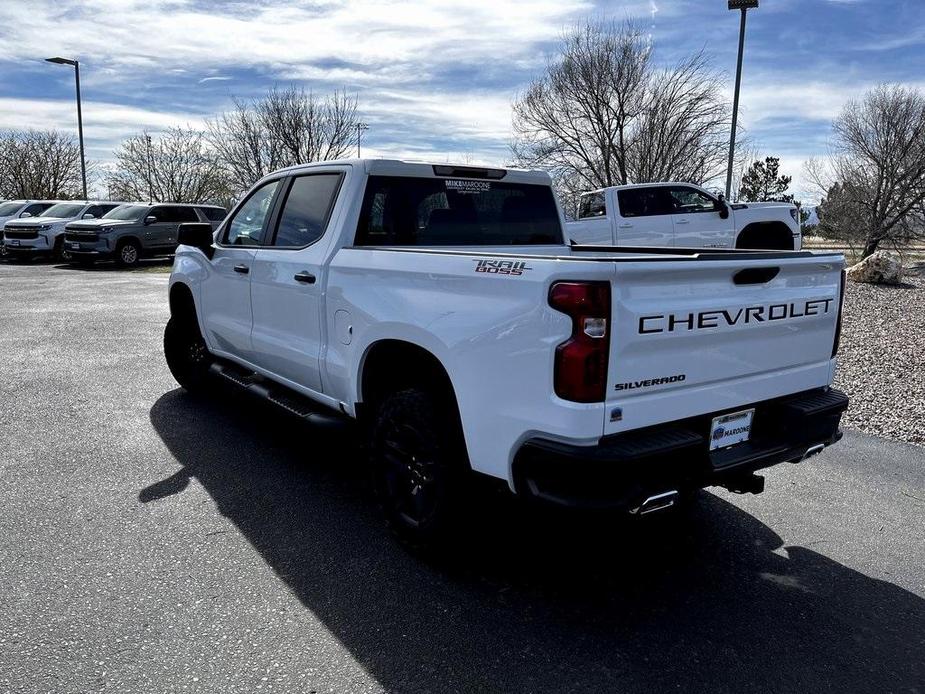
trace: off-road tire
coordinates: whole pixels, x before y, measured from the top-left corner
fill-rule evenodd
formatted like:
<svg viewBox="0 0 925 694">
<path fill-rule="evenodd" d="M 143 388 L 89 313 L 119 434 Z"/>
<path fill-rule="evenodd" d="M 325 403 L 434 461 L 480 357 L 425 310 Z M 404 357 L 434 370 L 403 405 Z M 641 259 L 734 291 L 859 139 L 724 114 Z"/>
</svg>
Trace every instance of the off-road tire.
<svg viewBox="0 0 925 694">
<path fill-rule="evenodd" d="M 390 531 L 409 549 L 419 552 L 435 552 L 448 548 L 456 537 L 462 521 L 463 499 L 471 481 L 456 409 L 440 398 L 420 389 L 408 389 L 386 396 L 376 408 L 370 434 L 369 448 L 373 490 L 380 510 Z"/>
<path fill-rule="evenodd" d="M 198 325 L 194 319 L 172 316 L 167 323 L 164 334 L 164 354 L 171 373 L 177 382 L 187 391 L 194 394 L 206 393 L 212 382 L 209 371 L 213 359 L 206 346 L 199 329 Z"/>
</svg>

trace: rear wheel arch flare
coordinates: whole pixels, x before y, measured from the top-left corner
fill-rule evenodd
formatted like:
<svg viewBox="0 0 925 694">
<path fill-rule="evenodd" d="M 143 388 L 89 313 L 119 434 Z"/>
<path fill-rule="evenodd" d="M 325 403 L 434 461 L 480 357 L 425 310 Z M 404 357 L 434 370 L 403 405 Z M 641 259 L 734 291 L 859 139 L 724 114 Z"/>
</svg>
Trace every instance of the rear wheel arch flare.
<svg viewBox="0 0 925 694">
<path fill-rule="evenodd" d="M 416 344 L 401 340 L 387 339 L 375 342 L 367 348 L 360 367 L 359 390 L 360 399 L 366 409 L 373 407 L 386 395 L 407 388 L 418 388 L 445 397 L 447 402 L 458 414 L 458 408 L 455 390 L 446 368 L 432 352 Z"/>
</svg>

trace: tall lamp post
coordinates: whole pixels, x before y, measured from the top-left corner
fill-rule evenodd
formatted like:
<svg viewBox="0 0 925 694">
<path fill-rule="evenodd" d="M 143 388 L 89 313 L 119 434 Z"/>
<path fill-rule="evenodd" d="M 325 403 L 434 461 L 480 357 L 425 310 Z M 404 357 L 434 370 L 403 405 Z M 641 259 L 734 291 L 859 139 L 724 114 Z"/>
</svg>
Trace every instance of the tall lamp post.
<svg viewBox="0 0 925 694">
<path fill-rule="evenodd" d="M 144 136 L 146 143 L 146 157 L 149 199 L 149 203 L 153 204 L 153 185 L 152 164 L 151 147 L 152 141 L 149 134 L 145 132 Z"/>
<path fill-rule="evenodd" d="M 727 199 L 731 199 L 731 191 L 734 161 L 740 88 L 743 62 L 747 9 L 757 9 L 759 5 L 759 0 L 728 0 L 728 10 L 740 10 L 741 14 L 736 77 L 733 107 L 732 124 L 725 194 Z"/>
<path fill-rule="evenodd" d="M 361 132 L 369 129 L 369 125 L 365 123 L 357 123 L 357 159 L 361 158 Z"/>
<path fill-rule="evenodd" d="M 76 90 L 78 125 L 79 143 L 80 151 L 83 195 L 84 200 L 88 199 L 86 168 L 82 122 L 81 95 L 80 90 L 79 61 L 60 57 L 46 58 L 47 62 L 56 64 L 73 66 L 75 70 Z"/>
</svg>

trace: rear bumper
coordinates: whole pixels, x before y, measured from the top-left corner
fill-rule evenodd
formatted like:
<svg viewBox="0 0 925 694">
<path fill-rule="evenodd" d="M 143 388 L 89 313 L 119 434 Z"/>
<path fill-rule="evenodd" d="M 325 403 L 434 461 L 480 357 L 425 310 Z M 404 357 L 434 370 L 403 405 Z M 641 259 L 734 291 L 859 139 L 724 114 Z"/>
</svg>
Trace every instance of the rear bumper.
<svg viewBox="0 0 925 694">
<path fill-rule="evenodd" d="M 712 418 L 729 412 L 721 411 L 689 419 L 602 438 L 596 446 L 577 446 L 538 438 L 525 441 L 515 457 L 512 472 L 517 493 L 561 505 L 588 508 L 636 509 L 646 499 L 663 493 L 720 485 L 736 489 L 748 487 L 743 480 L 757 470 L 785 462 L 798 462 L 840 439 L 839 421 L 848 404 L 847 395 L 834 389 L 818 389 L 786 397 L 742 406 L 735 410 L 755 409 L 751 440 L 722 450 L 709 451 L 709 437 Z"/>
</svg>

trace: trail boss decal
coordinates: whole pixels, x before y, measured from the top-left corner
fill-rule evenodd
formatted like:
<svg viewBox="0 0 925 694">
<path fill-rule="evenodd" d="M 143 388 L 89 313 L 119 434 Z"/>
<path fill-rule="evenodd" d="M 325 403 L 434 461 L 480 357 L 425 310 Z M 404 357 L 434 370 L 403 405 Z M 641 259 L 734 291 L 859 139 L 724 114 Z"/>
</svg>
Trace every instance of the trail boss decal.
<svg viewBox="0 0 925 694">
<path fill-rule="evenodd" d="M 523 273 L 533 269 L 526 265 L 525 261 L 518 261 L 491 259 L 473 259 L 476 264 L 475 272 L 479 273 L 494 274 L 517 276 L 523 275 Z"/>
<path fill-rule="evenodd" d="M 695 313 L 677 314 L 662 314 L 643 316 L 639 317 L 638 328 L 639 334 L 648 334 L 709 329 L 746 324 L 794 319 L 827 314 L 836 300 L 830 298 L 805 301 L 806 302 L 745 307 L 735 311 L 727 310 L 712 310 Z"/>
</svg>

